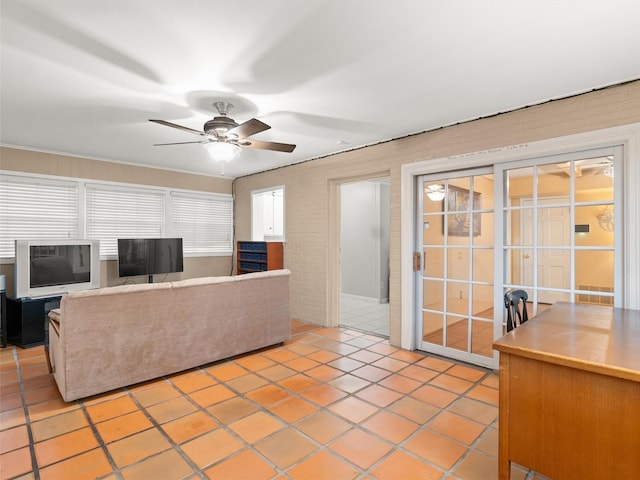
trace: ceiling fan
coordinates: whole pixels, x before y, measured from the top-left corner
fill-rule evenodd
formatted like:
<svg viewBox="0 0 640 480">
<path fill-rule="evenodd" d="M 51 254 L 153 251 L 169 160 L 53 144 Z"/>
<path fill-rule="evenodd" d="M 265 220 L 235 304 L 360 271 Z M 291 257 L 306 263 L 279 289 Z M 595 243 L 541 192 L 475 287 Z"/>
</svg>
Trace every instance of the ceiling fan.
<svg viewBox="0 0 640 480">
<path fill-rule="evenodd" d="M 223 161 L 232 159 L 239 151 L 241 147 L 291 153 L 297 145 L 273 142 L 254 140 L 247 138 L 272 128 L 263 122 L 254 118 L 240 124 L 227 115 L 233 107 L 232 103 L 219 101 L 213 104 L 220 114 L 205 123 L 201 131 L 166 121 L 155 119 L 149 119 L 149 121 L 181 130 L 201 136 L 206 138 L 199 141 L 179 142 L 156 144 L 154 146 L 188 144 L 201 143 L 215 158 Z"/>
</svg>

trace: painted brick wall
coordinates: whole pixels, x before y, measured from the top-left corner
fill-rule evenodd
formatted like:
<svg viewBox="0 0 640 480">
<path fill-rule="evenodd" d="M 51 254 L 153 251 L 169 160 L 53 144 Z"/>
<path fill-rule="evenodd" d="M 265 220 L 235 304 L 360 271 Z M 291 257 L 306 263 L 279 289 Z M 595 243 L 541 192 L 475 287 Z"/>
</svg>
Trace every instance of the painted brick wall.
<svg viewBox="0 0 640 480">
<path fill-rule="evenodd" d="M 329 228 L 330 182 L 350 179 L 384 172 L 391 178 L 390 327 L 390 339 L 393 344 L 400 345 L 400 204 L 400 168 L 403 164 L 530 142 L 632 123 L 640 122 L 640 81 L 622 85 L 432 131 L 263 173 L 237 179 L 235 186 L 236 200 L 236 238 L 250 238 L 250 191 L 285 184 L 285 234 L 284 265 L 292 271 L 291 292 L 291 305 L 292 317 L 301 321 L 322 325 L 329 325 Z"/>
</svg>

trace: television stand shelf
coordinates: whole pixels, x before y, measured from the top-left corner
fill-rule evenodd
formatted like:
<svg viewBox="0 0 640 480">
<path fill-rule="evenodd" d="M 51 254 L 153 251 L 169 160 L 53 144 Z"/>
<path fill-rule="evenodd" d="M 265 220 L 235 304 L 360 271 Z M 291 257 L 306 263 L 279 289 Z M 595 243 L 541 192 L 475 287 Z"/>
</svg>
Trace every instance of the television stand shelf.
<svg viewBox="0 0 640 480">
<path fill-rule="evenodd" d="M 242 274 L 262 271 L 283 269 L 283 242 L 247 241 L 237 241 L 237 273 Z"/>
<path fill-rule="evenodd" d="M 9 343 L 25 348 L 41 345 L 46 343 L 48 326 L 48 314 L 51 309 L 59 308 L 61 296 L 51 296 L 53 297 L 23 298 L 7 298 L 7 334 Z"/>
</svg>

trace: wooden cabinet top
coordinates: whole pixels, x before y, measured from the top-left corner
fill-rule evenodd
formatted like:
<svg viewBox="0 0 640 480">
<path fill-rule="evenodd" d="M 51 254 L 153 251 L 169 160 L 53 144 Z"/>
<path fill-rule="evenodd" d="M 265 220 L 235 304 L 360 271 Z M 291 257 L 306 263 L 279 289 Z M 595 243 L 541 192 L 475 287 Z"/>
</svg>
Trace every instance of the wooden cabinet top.
<svg viewBox="0 0 640 480">
<path fill-rule="evenodd" d="M 494 342 L 493 346 L 498 351 L 592 372 L 608 375 L 640 382 L 640 311 L 618 308 L 559 302 Z"/>
</svg>

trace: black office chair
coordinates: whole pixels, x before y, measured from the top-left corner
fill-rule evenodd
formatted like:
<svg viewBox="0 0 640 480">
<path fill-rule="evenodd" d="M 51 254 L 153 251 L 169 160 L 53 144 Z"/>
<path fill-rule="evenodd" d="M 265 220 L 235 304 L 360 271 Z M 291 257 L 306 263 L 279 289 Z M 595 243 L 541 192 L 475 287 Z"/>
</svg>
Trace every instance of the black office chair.
<svg viewBox="0 0 640 480">
<path fill-rule="evenodd" d="M 507 313 L 507 333 L 527 321 L 528 317 L 526 306 L 526 302 L 528 299 L 528 295 L 526 291 L 522 290 L 512 289 L 505 292 L 504 298 L 504 302 Z"/>
</svg>

